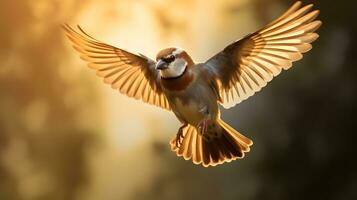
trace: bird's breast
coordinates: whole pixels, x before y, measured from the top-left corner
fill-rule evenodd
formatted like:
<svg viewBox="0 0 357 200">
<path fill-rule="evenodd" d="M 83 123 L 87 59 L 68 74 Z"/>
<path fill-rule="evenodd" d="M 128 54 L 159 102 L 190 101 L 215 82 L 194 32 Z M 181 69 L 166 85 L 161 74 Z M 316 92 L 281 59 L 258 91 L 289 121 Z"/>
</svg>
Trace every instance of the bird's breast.
<svg viewBox="0 0 357 200">
<path fill-rule="evenodd" d="M 173 103 L 174 103 L 174 111 L 179 118 L 184 121 L 191 124 L 198 124 L 200 120 L 204 117 L 202 113 L 203 112 L 200 112 L 203 106 L 200 102 L 192 100 L 183 100 L 179 98 L 176 98 Z"/>
<path fill-rule="evenodd" d="M 180 120 L 189 123 L 193 125 L 197 125 L 203 118 L 208 117 L 204 115 L 210 114 L 210 118 L 215 119 L 218 113 L 218 106 L 216 97 L 214 93 L 208 85 L 198 80 L 193 82 L 188 88 L 182 91 L 173 92 L 169 92 L 167 97 L 168 97 L 171 107 L 173 111 Z M 207 110 L 208 112 L 203 111 Z"/>
</svg>

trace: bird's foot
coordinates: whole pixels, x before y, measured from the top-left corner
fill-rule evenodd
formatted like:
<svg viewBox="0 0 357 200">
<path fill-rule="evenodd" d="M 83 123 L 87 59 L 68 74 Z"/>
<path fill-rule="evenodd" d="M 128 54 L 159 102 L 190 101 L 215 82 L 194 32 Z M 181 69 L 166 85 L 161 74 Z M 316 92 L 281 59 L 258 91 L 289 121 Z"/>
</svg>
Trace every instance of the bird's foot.
<svg viewBox="0 0 357 200">
<path fill-rule="evenodd" d="M 206 134 L 209 128 L 213 123 L 213 121 L 209 119 L 205 119 L 201 120 L 198 124 L 197 127 L 198 132 L 203 136 Z"/>
<path fill-rule="evenodd" d="M 184 125 L 180 127 L 177 134 L 176 133 L 176 138 L 175 142 L 176 144 L 176 148 L 180 148 L 182 144 L 183 138 L 184 140 L 183 132 L 183 128 L 187 126 L 185 125 Z"/>
</svg>

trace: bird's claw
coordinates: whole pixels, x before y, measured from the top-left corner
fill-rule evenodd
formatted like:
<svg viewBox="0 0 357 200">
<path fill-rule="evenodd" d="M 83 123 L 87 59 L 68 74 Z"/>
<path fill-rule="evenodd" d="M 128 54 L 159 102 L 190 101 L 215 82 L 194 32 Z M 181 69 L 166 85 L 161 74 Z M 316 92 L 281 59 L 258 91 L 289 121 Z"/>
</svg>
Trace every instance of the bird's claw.
<svg viewBox="0 0 357 200">
<path fill-rule="evenodd" d="M 180 148 L 182 144 L 184 138 L 183 133 L 183 127 L 181 127 L 178 132 L 176 136 L 176 138 L 175 142 L 176 148 Z"/>
<path fill-rule="evenodd" d="M 205 135 L 208 129 L 208 127 L 211 123 L 211 120 L 209 119 L 204 119 L 200 121 L 197 126 L 198 131 L 201 135 Z"/>
</svg>

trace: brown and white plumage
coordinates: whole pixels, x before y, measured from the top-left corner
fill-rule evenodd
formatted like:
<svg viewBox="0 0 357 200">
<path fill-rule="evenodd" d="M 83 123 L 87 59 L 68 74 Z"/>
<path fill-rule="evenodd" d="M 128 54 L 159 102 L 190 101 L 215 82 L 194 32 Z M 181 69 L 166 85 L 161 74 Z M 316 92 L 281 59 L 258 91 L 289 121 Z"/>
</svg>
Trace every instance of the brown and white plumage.
<svg viewBox="0 0 357 200">
<path fill-rule="evenodd" d="M 233 43 L 204 63 L 195 64 L 190 56 L 183 50 L 179 48 L 168 48 L 160 51 L 154 61 L 142 55 L 137 55 L 101 42 L 88 35 L 79 26 L 77 31 L 65 24 L 64 28 L 75 49 L 81 54 L 81 58 L 89 63 L 90 67 L 96 70 L 98 76 L 102 77 L 105 83 L 111 84 L 112 88 L 117 89 L 123 94 L 172 111 L 180 121 L 182 125 L 177 134 L 170 142 L 172 150 L 185 159 L 204 166 L 213 166 L 245 157 L 245 153 L 250 151 L 250 147 L 253 143 L 250 139 L 242 135 L 220 119 L 219 104 L 227 108 L 234 106 L 259 91 L 269 82 L 283 70 L 289 69 L 294 61 L 301 60 L 303 54 L 312 48 L 311 43 L 317 39 L 318 35 L 315 31 L 320 27 L 321 22 L 315 20 L 319 13 L 318 9 L 311 12 L 313 5 L 302 6 L 302 2 L 297 2 L 280 17 L 263 28 Z"/>
</svg>

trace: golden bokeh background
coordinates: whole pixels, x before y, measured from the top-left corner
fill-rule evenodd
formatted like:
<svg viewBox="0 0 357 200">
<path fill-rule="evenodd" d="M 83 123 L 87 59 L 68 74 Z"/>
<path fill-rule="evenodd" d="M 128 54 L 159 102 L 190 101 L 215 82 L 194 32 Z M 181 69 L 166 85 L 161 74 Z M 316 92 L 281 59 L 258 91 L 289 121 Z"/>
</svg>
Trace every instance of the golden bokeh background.
<svg viewBox="0 0 357 200">
<path fill-rule="evenodd" d="M 273 0 L 132 0 L 81 1 L 61 0 L 1 0 L 0 8 L 0 200 L 72 200 L 173 199 L 301 199 L 307 196 L 319 199 L 356 199 L 357 171 L 354 128 L 356 105 L 356 65 L 355 54 L 356 16 L 353 10 L 354 2 L 338 3 L 332 0 L 312 1 L 322 11 L 321 18 L 324 24 L 320 31 L 321 37 L 315 44 L 315 48 L 290 70 L 284 73 L 260 93 L 231 110 L 223 111 L 223 118 L 256 142 L 251 151 L 244 160 L 209 169 L 194 165 L 170 152 L 168 141 L 176 134 L 179 124 L 173 114 L 152 106 L 127 98 L 103 84 L 78 56 L 68 42 L 60 25 L 66 23 L 73 26 L 78 24 L 95 38 L 113 45 L 154 58 L 160 49 L 170 46 L 182 47 L 198 62 L 203 62 L 232 42 L 259 28 L 276 17 L 291 5 L 293 1 Z"/>
</svg>

